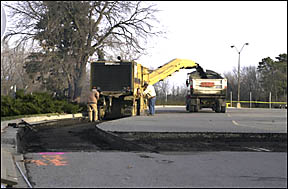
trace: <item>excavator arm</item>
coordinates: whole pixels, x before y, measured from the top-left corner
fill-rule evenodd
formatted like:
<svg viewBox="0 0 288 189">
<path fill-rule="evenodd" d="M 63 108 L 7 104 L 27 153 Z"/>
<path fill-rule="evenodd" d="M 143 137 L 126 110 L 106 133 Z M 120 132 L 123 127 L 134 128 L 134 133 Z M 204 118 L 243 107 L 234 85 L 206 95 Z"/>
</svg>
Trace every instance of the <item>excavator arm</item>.
<svg viewBox="0 0 288 189">
<path fill-rule="evenodd" d="M 148 74 L 149 84 L 153 85 L 154 84 L 164 79 L 169 76 L 170 76 L 175 72 L 179 71 L 181 69 L 189 69 L 196 68 L 196 69 L 200 74 L 201 76 L 205 78 L 206 75 L 202 68 L 198 64 L 193 61 L 185 59 L 174 59 L 172 60 L 155 70 Z"/>
</svg>

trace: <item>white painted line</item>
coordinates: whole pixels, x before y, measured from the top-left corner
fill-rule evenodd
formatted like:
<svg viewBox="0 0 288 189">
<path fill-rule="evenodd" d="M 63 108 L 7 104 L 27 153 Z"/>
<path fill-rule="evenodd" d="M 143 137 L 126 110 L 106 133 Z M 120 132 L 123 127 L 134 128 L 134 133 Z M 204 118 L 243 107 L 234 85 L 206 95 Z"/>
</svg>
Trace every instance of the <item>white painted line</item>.
<svg viewBox="0 0 288 189">
<path fill-rule="evenodd" d="M 251 150 L 260 152 L 261 150 L 254 148 L 244 147 Z"/>
<path fill-rule="evenodd" d="M 245 147 L 246 149 L 250 149 L 251 150 L 260 152 L 263 151 L 267 152 L 271 152 L 272 151 L 264 148 L 253 148 Z"/>
<path fill-rule="evenodd" d="M 237 125 L 238 126 L 240 125 L 236 122 L 237 121 L 232 120 L 233 124 Z"/>
<path fill-rule="evenodd" d="M 264 148 L 263 148 L 257 148 L 263 151 L 271 152 L 269 151 L 272 151 Z"/>
</svg>

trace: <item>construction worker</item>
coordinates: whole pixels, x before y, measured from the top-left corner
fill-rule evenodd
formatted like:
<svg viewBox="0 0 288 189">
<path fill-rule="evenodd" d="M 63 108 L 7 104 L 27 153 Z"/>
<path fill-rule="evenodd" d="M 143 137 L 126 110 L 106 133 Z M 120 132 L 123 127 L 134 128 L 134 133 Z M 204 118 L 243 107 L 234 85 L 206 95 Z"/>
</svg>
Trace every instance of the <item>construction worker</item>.
<svg viewBox="0 0 288 189">
<path fill-rule="evenodd" d="M 136 95 L 136 99 L 135 97 L 137 105 L 136 114 L 137 115 L 139 116 L 140 115 L 141 103 L 141 95 L 142 97 L 140 88 L 137 88 Z"/>
<path fill-rule="evenodd" d="M 146 82 L 144 82 L 144 90 L 143 94 L 148 100 L 149 113 L 148 115 L 154 116 L 155 112 L 156 95 L 156 93 L 154 87 L 152 85 L 148 85 L 148 83 Z"/>
<path fill-rule="evenodd" d="M 89 122 L 95 121 L 94 122 L 98 120 L 98 113 L 97 106 L 97 102 L 99 99 L 99 97 L 100 95 L 95 86 L 93 86 L 91 91 L 89 92 L 88 97 L 87 108 L 88 112 Z M 94 115 L 93 113 L 94 111 Z"/>
</svg>

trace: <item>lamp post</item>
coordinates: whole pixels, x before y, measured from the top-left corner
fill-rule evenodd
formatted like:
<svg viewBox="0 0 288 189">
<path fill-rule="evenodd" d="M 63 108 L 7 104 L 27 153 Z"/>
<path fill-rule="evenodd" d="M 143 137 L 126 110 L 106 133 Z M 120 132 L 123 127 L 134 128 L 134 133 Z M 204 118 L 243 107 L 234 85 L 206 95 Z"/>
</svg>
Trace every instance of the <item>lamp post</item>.
<svg viewBox="0 0 288 189">
<path fill-rule="evenodd" d="M 247 45 L 249 45 L 249 43 L 245 43 L 245 44 L 244 43 L 240 51 L 238 51 L 237 47 L 233 45 L 232 44 L 231 48 L 235 48 L 239 56 L 238 57 L 238 90 L 237 97 L 238 95 L 237 104 L 237 108 L 241 108 L 240 101 L 240 56 L 241 52 L 246 44 Z"/>
</svg>

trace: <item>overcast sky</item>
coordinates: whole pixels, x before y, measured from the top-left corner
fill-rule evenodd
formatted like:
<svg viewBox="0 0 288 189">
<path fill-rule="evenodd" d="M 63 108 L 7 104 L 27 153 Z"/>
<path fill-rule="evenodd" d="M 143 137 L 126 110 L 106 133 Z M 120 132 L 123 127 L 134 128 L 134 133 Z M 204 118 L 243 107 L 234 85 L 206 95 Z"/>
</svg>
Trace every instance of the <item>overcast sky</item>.
<svg viewBox="0 0 288 189">
<path fill-rule="evenodd" d="M 161 1 L 159 2 L 154 2 L 161 11 L 157 16 L 161 25 L 167 31 L 166 38 L 160 38 L 151 42 L 148 54 L 137 61 L 147 67 L 151 67 L 155 68 L 166 63 L 174 58 L 189 59 L 198 63 L 205 69 L 210 69 L 222 74 L 232 70 L 234 66 L 238 70 L 238 54 L 235 48 L 229 46 L 234 45 L 240 50 L 244 43 L 250 43 L 241 50 L 241 66 L 257 66 L 260 61 L 268 56 L 274 59 L 280 54 L 287 53 L 287 1 L 187 1 Z M 169 83 L 179 85 L 184 84 L 188 71 L 183 70 L 173 75 L 169 79 Z"/>
<path fill-rule="evenodd" d="M 257 66 L 260 61 L 268 56 L 273 59 L 283 53 L 287 53 L 287 1 L 158 1 L 148 2 L 155 3 L 160 11 L 156 16 L 160 22 L 159 25 L 166 33 L 165 38 L 155 38 L 149 43 L 148 54 L 136 61 L 149 68 L 156 68 L 166 63 L 175 58 L 188 59 L 192 60 L 200 64 L 205 69 L 213 70 L 223 75 L 224 72 L 229 72 L 234 68 L 238 69 L 238 52 L 230 45 L 235 45 L 239 51 L 245 42 L 250 44 L 244 47 L 241 53 L 241 67 L 246 66 Z M 170 85 L 184 85 L 187 74 L 190 70 L 183 70 L 174 74 L 168 78 Z"/>
</svg>

